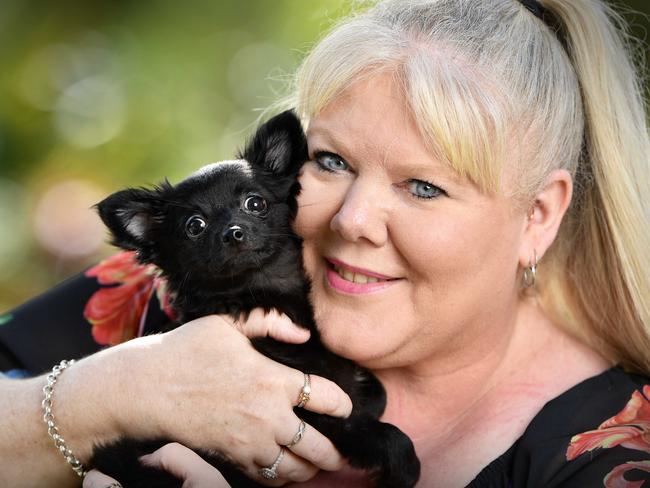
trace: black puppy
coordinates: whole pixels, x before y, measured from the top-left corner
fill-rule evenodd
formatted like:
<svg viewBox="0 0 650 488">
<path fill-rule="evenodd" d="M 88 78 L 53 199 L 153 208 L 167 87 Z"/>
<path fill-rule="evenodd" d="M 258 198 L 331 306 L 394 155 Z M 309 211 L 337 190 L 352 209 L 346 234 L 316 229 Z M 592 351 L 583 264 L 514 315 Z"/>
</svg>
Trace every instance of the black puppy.
<svg viewBox="0 0 650 488">
<path fill-rule="evenodd" d="M 420 465 L 410 439 L 396 427 L 378 420 L 385 407 L 385 393 L 379 381 L 366 370 L 330 352 L 321 344 L 308 298 L 309 284 L 304 274 L 301 253 L 301 240 L 292 232 L 291 223 L 297 212 L 298 173 L 307 156 L 306 140 L 300 122 L 290 110 L 273 118 L 259 128 L 238 161 L 218 163 L 207 166 L 175 186 L 166 182 L 154 189 L 127 189 L 112 195 L 97 205 L 101 217 L 113 234 L 113 243 L 122 248 L 136 251 L 141 263 L 154 263 L 163 273 L 173 297 L 173 305 L 183 322 L 205 315 L 226 313 L 236 317 L 257 307 L 279 310 L 312 332 L 308 342 L 298 345 L 282 343 L 266 338 L 253 340 L 254 347 L 268 357 L 304 372 L 330 378 L 352 398 L 353 412 L 348 419 L 339 419 L 296 408 L 298 416 L 328 437 L 353 467 L 369 470 L 378 487 L 407 488 L 413 486 L 419 477 Z M 172 439 L 122 439 L 113 444 L 97 447 L 89 464 L 120 481 L 125 488 L 148 487 L 180 487 L 181 483 L 170 475 L 139 465 L 138 456 L 152 452 Z M 220 456 L 198 450 L 200 456 L 217 467 L 234 488 L 260 486 Z"/>
</svg>

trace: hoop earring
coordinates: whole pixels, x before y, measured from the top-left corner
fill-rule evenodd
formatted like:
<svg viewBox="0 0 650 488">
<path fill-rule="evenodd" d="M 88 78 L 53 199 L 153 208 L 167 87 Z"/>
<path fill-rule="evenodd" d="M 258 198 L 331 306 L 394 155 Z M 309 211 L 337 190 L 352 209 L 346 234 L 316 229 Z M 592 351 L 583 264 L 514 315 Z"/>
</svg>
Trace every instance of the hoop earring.
<svg viewBox="0 0 650 488">
<path fill-rule="evenodd" d="M 529 210 L 527 216 L 528 220 L 530 221 L 534 218 L 535 214 L 535 208 L 533 205 Z"/>
<path fill-rule="evenodd" d="M 537 259 L 536 250 L 534 250 L 533 259 L 529 261 L 529 265 L 524 269 L 523 278 L 523 282 L 524 288 L 531 288 L 535 286 L 536 278 L 537 263 Z"/>
</svg>

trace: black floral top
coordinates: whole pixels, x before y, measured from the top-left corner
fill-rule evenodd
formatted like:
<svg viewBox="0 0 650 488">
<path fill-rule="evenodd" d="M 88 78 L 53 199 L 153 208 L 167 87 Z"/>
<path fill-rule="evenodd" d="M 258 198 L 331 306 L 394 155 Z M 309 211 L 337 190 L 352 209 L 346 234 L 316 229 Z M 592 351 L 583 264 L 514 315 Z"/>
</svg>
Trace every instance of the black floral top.
<svg viewBox="0 0 650 488">
<path fill-rule="evenodd" d="M 547 403 L 532 421 L 518 441 L 505 453 L 485 468 L 469 486 L 471 488 L 496 487 L 565 487 L 650 488 L 650 379 L 626 373 L 621 368 L 612 368 L 599 375 L 585 380 Z"/>
<path fill-rule="evenodd" d="M 468 488 L 573 487 L 650 488 L 650 379 L 624 372 L 621 368 L 612 368 L 575 386 L 546 404 L 514 445 L 482 470 Z M 78 358 L 141 335 L 157 331 L 174 317 L 164 282 L 153 267 L 139 265 L 132 253 L 124 252 L 111 257 L 92 268 L 6 314 L 0 314 L 0 370 L 13 377 L 41 374 L 63 359 Z"/>
</svg>

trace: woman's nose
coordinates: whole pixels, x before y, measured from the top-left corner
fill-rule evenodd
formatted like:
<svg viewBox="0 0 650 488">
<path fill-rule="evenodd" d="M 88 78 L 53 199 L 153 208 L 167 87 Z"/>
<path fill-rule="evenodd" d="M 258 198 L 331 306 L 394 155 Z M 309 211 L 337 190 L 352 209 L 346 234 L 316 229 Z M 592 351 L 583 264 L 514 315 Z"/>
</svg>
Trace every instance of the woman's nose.
<svg viewBox="0 0 650 488">
<path fill-rule="evenodd" d="M 388 238 L 387 224 L 388 212 L 386 204 L 371 185 L 363 185 L 358 179 L 348 190 L 340 207 L 330 222 L 330 229 L 338 233 L 346 240 L 354 242 L 364 239 L 376 246 L 382 246 Z"/>
</svg>

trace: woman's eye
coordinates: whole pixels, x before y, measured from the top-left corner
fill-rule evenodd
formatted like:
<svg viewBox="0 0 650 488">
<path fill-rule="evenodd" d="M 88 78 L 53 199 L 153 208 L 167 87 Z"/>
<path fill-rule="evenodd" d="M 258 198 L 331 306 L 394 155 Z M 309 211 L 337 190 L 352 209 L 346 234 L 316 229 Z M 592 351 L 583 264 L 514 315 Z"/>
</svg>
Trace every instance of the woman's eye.
<svg viewBox="0 0 650 488">
<path fill-rule="evenodd" d="M 195 238 L 199 236 L 204 232 L 207 227 L 206 221 L 200 216 L 194 215 L 189 218 L 186 222 L 185 227 L 185 231 L 189 238 Z"/>
<path fill-rule="evenodd" d="M 266 200 L 262 197 L 258 195 L 254 195 L 247 198 L 244 203 L 244 208 L 249 212 L 256 214 L 260 214 L 264 213 L 267 209 L 267 204 Z"/>
<path fill-rule="evenodd" d="M 317 164 L 319 168 L 325 171 L 333 172 L 344 171 L 349 169 L 348 164 L 340 157 L 333 153 L 327 152 L 315 152 L 314 160 Z"/>
<path fill-rule="evenodd" d="M 415 179 L 407 181 L 408 189 L 415 197 L 423 199 L 431 199 L 439 196 L 445 193 L 442 189 L 428 182 Z"/>
</svg>

